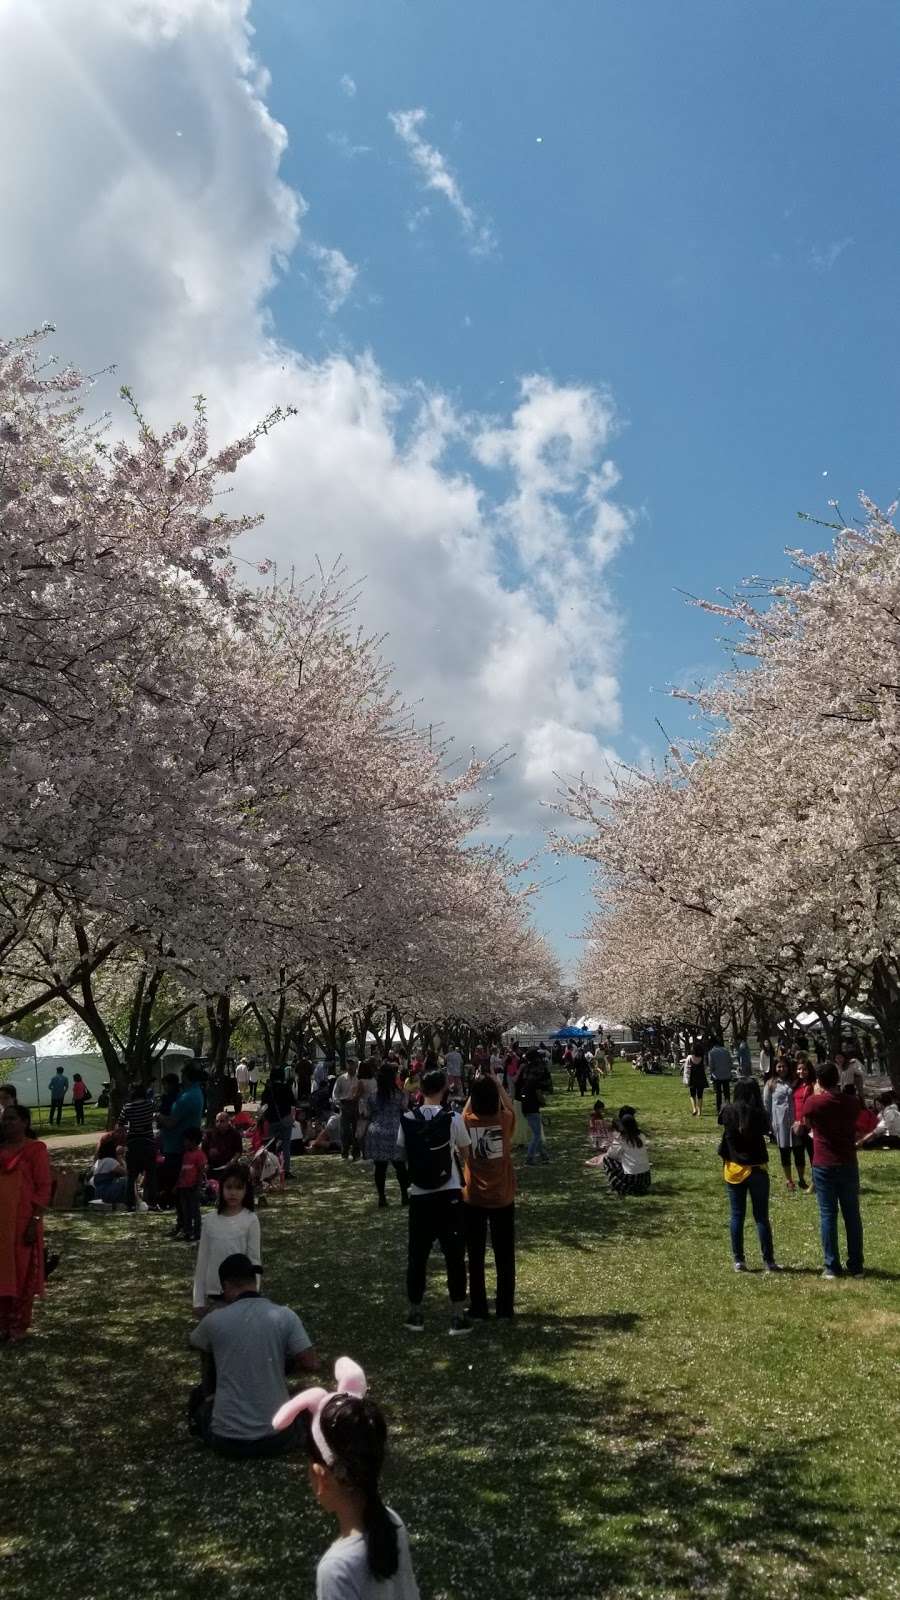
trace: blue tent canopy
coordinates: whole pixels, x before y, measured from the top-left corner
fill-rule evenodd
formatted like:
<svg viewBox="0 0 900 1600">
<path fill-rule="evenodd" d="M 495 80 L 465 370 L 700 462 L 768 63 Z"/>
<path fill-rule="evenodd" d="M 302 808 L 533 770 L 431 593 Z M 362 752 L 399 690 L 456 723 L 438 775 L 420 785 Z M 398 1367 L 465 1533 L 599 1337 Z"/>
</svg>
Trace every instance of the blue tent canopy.
<svg viewBox="0 0 900 1600">
<path fill-rule="evenodd" d="M 589 1039 L 594 1037 L 593 1033 L 587 1029 L 574 1026 L 566 1026 L 553 1033 L 550 1037 L 556 1040 L 573 1040 L 577 1039 L 582 1040 Z"/>
</svg>

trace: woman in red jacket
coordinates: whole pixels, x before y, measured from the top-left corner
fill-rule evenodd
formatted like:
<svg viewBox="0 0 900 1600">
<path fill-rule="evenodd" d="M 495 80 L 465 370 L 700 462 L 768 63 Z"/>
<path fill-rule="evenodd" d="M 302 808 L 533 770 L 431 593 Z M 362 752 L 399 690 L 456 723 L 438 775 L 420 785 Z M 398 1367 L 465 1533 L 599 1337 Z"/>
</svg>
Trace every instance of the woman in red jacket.
<svg viewBox="0 0 900 1600">
<path fill-rule="evenodd" d="M 52 1183 L 46 1144 L 30 1137 L 30 1112 L 15 1104 L 7 1107 L 2 1116 L 0 1154 L 0 1341 L 17 1342 L 25 1336 L 31 1324 L 33 1300 L 44 1293 L 44 1261 L 43 1214 L 50 1202 Z"/>
</svg>

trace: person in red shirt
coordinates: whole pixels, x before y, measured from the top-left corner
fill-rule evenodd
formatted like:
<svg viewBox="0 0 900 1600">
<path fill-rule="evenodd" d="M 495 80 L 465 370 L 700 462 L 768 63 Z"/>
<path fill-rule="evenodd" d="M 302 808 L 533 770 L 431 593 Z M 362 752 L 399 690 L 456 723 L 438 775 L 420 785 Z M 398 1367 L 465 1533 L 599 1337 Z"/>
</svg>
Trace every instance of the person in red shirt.
<svg viewBox="0 0 900 1600">
<path fill-rule="evenodd" d="M 794 1106 L 794 1139 L 803 1144 L 806 1155 L 811 1166 L 813 1153 L 812 1136 L 803 1120 L 804 1107 L 816 1091 L 816 1068 L 807 1056 L 801 1055 L 797 1061 L 798 1080 L 795 1085 L 793 1098 Z M 800 1127 L 800 1132 L 795 1131 Z"/>
<path fill-rule="evenodd" d="M 842 1275 L 837 1222 L 839 1209 L 843 1219 L 847 1244 L 847 1273 L 852 1276 L 863 1275 L 863 1232 L 859 1201 L 859 1173 L 856 1152 L 856 1126 L 860 1103 L 854 1094 L 842 1094 L 839 1089 L 840 1073 L 834 1062 L 826 1062 L 817 1069 L 816 1089 L 802 1107 L 802 1119 L 796 1126 L 797 1133 L 804 1127 L 811 1129 L 813 1140 L 812 1175 L 818 1204 L 824 1260 L 823 1278 L 832 1279 Z"/>
<path fill-rule="evenodd" d="M 202 1136 L 199 1129 L 187 1129 L 184 1135 L 184 1148 L 181 1166 L 175 1189 L 175 1197 L 177 1220 L 172 1237 L 186 1239 L 192 1242 L 199 1242 L 201 1230 L 200 1201 L 201 1186 L 207 1166 L 207 1158 L 201 1147 Z"/>
</svg>

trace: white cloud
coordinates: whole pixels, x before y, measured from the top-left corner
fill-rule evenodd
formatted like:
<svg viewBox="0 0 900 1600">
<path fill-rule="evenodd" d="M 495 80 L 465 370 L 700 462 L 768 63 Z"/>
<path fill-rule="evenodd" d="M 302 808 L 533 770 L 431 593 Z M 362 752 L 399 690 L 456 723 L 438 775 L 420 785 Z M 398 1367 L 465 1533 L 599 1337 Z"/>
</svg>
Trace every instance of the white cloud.
<svg viewBox="0 0 900 1600">
<path fill-rule="evenodd" d="M 306 250 L 316 262 L 322 278 L 322 293 L 328 310 L 332 315 L 343 305 L 352 291 L 360 270 L 337 248 L 328 248 L 314 241 L 307 243 Z"/>
<path fill-rule="evenodd" d="M 349 74 L 344 73 L 339 81 L 339 86 L 344 94 L 349 98 L 354 98 L 357 93 L 357 86 L 355 81 Z"/>
<path fill-rule="evenodd" d="M 238 475 L 241 503 L 265 510 L 267 521 L 247 547 L 303 574 L 342 555 L 352 577 L 363 577 L 363 625 L 386 638 L 399 685 L 423 718 L 453 733 L 459 753 L 507 746 L 521 753 L 497 786 L 503 824 L 533 828 L 541 822 L 537 801 L 554 793 L 553 771 L 604 770 L 607 741 L 619 727 L 615 616 L 604 574 L 612 552 L 628 533 L 629 517 L 615 498 L 617 475 L 607 456 L 616 421 L 611 397 L 587 386 L 526 376 L 503 416 L 468 415 L 425 384 L 400 389 L 369 353 L 312 361 L 277 338 L 268 309 L 268 293 L 298 244 L 304 202 L 278 175 L 287 136 L 265 108 L 266 79 L 248 49 L 247 0 L 15 0 L 0 12 L 0 142 L 19 153 L 6 174 L 4 251 L 0 254 L 0 327 L 14 332 L 50 318 L 58 323 L 57 349 L 93 371 L 114 359 L 150 415 L 165 423 L 185 414 L 196 391 L 206 393 L 217 438 L 244 428 L 278 402 L 296 405 L 299 415 L 269 436 Z"/>
<path fill-rule="evenodd" d="M 853 245 L 855 241 L 851 235 L 838 240 L 834 240 L 822 248 L 814 247 L 810 254 L 810 262 L 816 270 L 823 273 L 831 271 L 845 251 Z"/>
<path fill-rule="evenodd" d="M 332 131 L 327 134 L 328 141 L 345 159 L 352 160 L 358 157 L 372 153 L 372 146 L 353 143 L 344 131 Z"/>
<path fill-rule="evenodd" d="M 395 131 L 404 144 L 425 188 L 440 193 L 457 216 L 474 254 L 485 255 L 493 253 L 496 248 L 496 240 L 492 224 L 482 219 L 464 198 L 459 182 L 441 152 L 422 137 L 421 129 L 428 116 L 424 107 L 389 113 L 389 119 Z"/>
</svg>

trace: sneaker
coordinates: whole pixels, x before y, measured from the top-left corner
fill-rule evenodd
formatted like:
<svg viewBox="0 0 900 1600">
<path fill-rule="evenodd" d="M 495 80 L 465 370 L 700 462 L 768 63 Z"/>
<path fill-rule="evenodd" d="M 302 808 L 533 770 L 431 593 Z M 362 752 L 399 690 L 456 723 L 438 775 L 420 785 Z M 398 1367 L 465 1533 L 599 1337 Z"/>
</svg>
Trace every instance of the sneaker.
<svg viewBox="0 0 900 1600">
<path fill-rule="evenodd" d="M 742 1260 L 733 1262 L 733 1270 L 736 1272 L 744 1272 L 747 1270 L 746 1263 Z"/>
<path fill-rule="evenodd" d="M 764 1270 L 768 1273 L 780 1273 L 783 1269 L 780 1264 L 774 1261 L 764 1263 Z"/>
<path fill-rule="evenodd" d="M 839 1273 L 826 1267 L 822 1272 L 821 1277 L 825 1280 L 835 1280 L 839 1277 Z"/>
<path fill-rule="evenodd" d="M 423 1313 L 419 1310 L 410 1310 L 404 1322 L 404 1326 L 409 1332 L 419 1333 L 424 1331 L 424 1318 Z"/>
<path fill-rule="evenodd" d="M 853 1269 L 847 1268 L 847 1276 L 854 1278 L 860 1278 L 864 1277 L 864 1269 L 862 1268 Z"/>
<path fill-rule="evenodd" d="M 452 1318 L 449 1331 L 450 1336 L 455 1336 L 470 1333 L 473 1329 L 473 1325 L 469 1318 L 468 1314 L 464 1313 L 463 1314 Z"/>
</svg>

